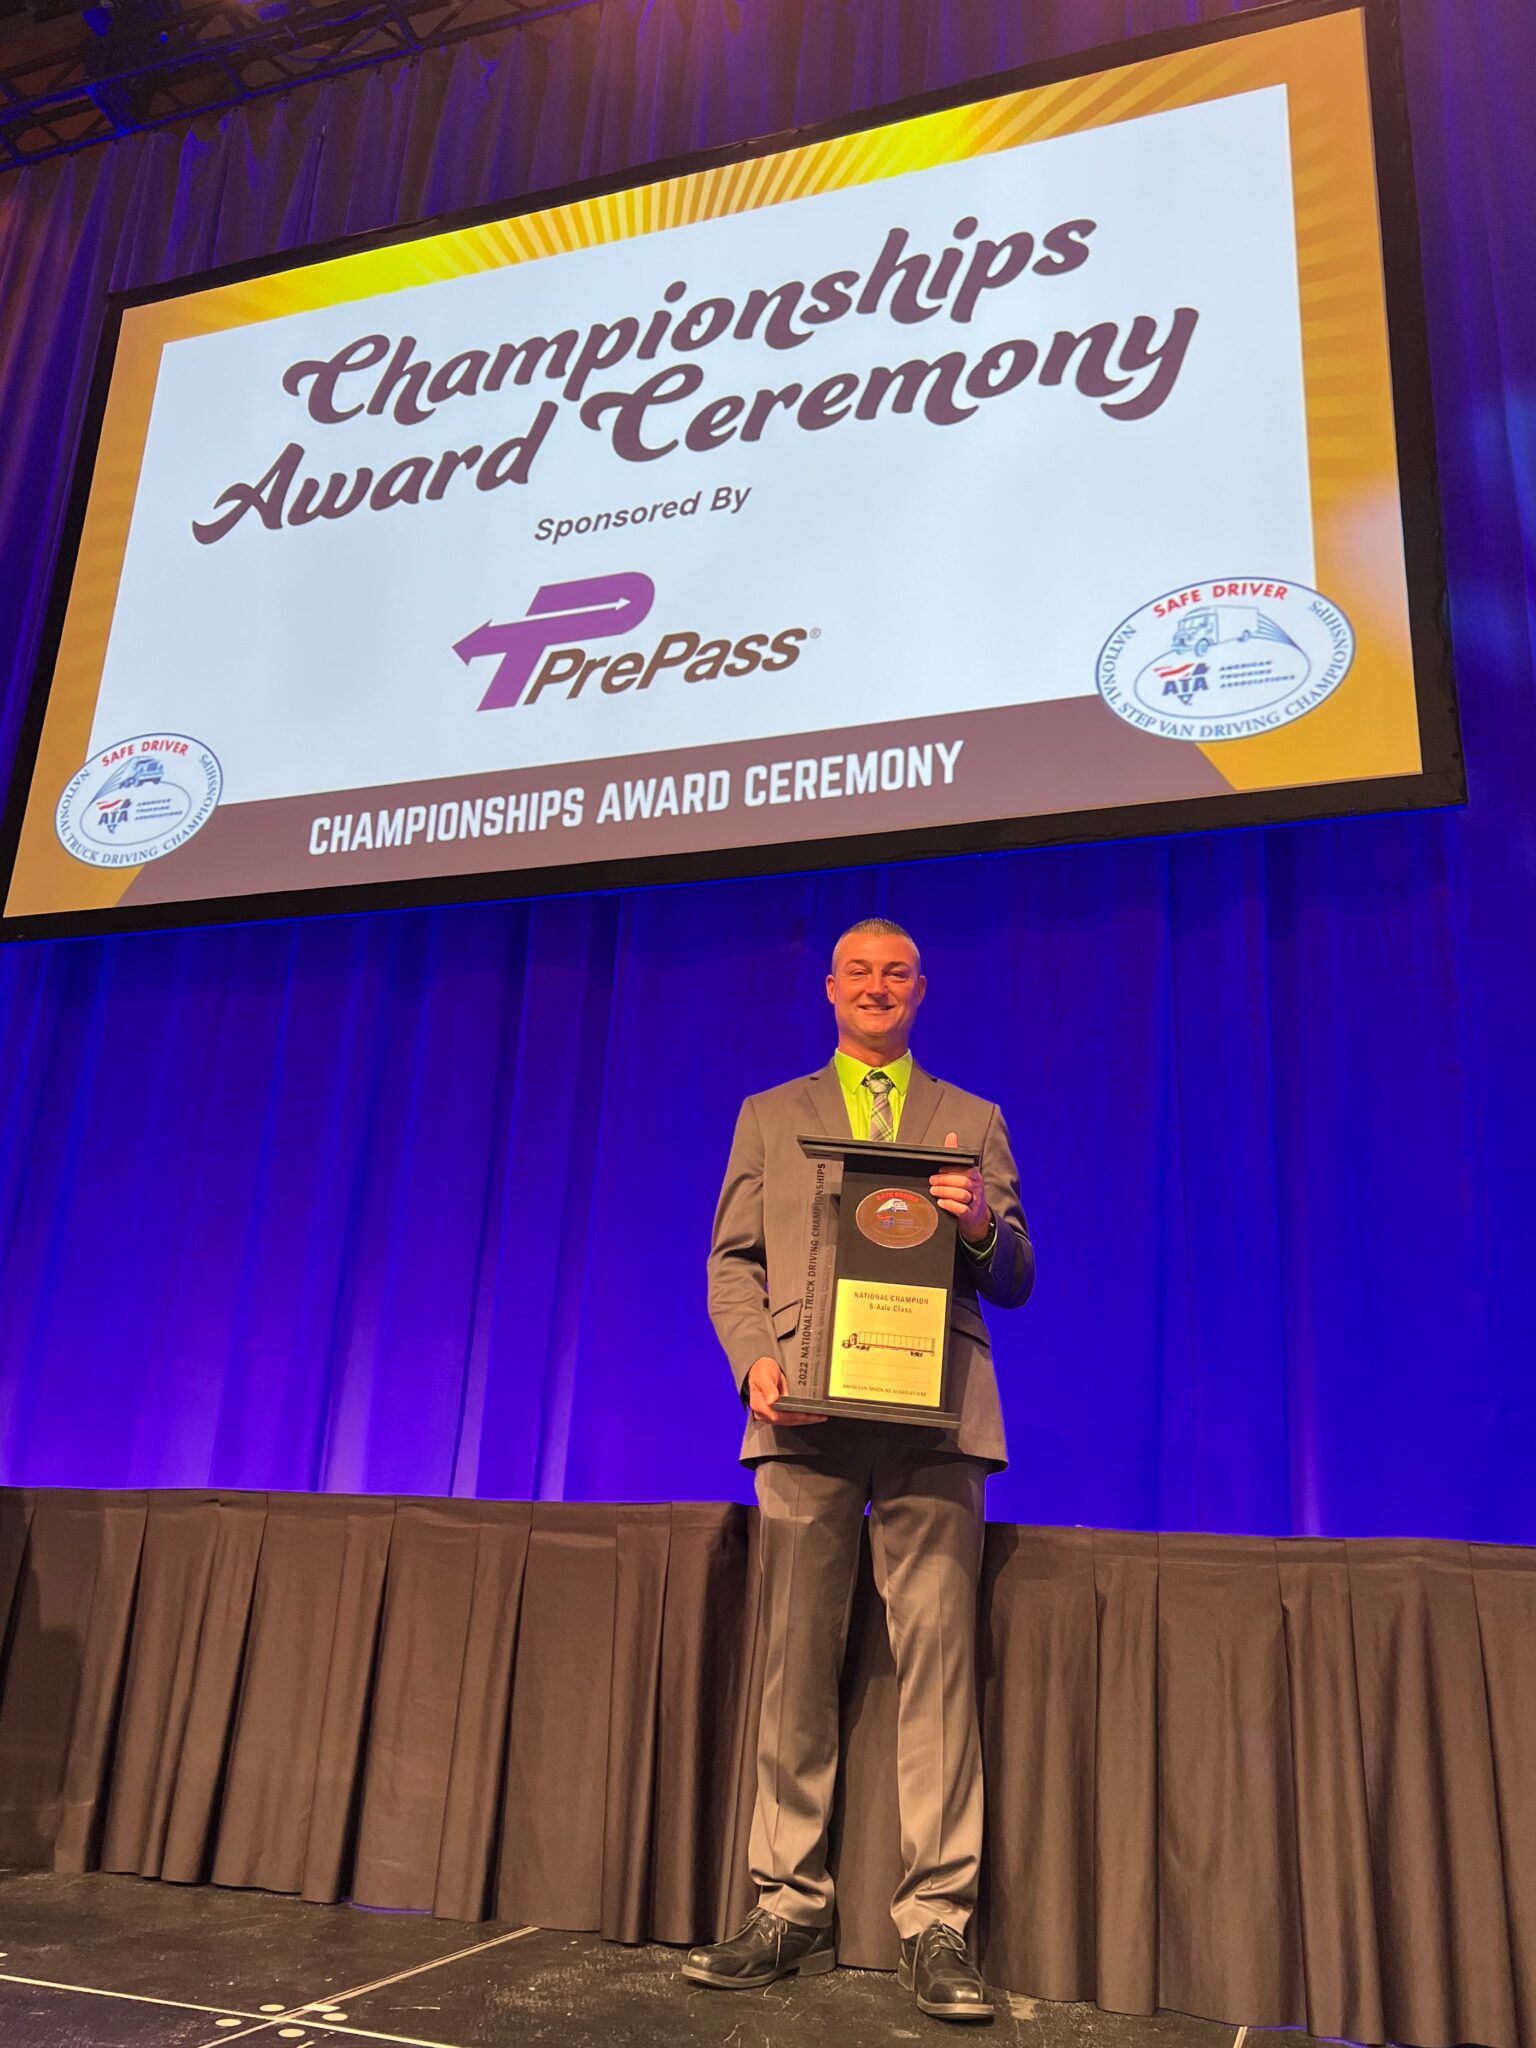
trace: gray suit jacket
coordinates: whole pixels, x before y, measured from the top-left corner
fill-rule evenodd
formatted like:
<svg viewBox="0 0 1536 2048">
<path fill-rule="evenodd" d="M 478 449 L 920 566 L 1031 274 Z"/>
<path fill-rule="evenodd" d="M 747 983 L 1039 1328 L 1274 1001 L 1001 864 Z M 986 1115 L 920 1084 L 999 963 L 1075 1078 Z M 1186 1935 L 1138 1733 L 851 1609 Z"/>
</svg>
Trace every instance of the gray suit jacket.
<svg viewBox="0 0 1536 2048">
<path fill-rule="evenodd" d="M 793 1339 L 799 1327 L 815 1169 L 797 1145 L 801 1133 L 847 1136 L 847 1111 L 832 1061 L 822 1070 L 745 1099 L 740 1112 L 716 1214 L 708 1266 L 708 1306 L 740 1396 L 754 1361 L 777 1354 L 788 1369 Z M 1008 1457 L 989 1337 L 979 1296 L 1005 1308 L 1023 1304 L 1034 1282 L 1034 1257 L 1019 1197 L 1017 1173 L 1004 1120 L 998 1106 L 934 1078 L 914 1063 L 898 1136 L 911 1143 L 940 1147 L 951 1130 L 965 1146 L 979 1151 L 987 1198 L 998 1227 L 995 1248 L 984 1263 L 958 1246 L 951 1314 L 951 1394 L 960 1419 L 958 1429 L 931 1432 L 937 1442 L 1001 1468 Z M 773 1426 L 750 1416 L 740 1454 L 745 1464 L 776 1456 L 818 1454 L 817 1436 L 845 1425 Z"/>
</svg>

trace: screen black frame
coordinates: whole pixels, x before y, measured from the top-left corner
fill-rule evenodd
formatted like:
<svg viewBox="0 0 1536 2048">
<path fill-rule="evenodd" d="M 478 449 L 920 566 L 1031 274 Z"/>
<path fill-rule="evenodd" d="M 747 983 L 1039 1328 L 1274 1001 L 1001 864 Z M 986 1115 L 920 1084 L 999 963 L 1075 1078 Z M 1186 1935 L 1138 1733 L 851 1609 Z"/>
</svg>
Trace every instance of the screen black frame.
<svg viewBox="0 0 1536 2048">
<path fill-rule="evenodd" d="M 1006 94 L 1331 15 L 1358 14 L 1364 27 L 1416 698 L 1423 764 L 1419 774 L 955 824 L 525 869 L 467 873 L 0 918 L 0 941 L 203 926 L 723 880 L 1196 832 L 1315 822 L 1461 804 L 1467 800 L 1450 635 L 1418 217 L 1397 0 L 1277 0 L 1220 20 L 1159 32 L 999 72 L 829 121 L 677 157 L 459 212 L 426 218 L 108 296 L 37 660 L 11 771 L 0 838 L 0 904 L 8 897 L 78 556 L 123 315 L 130 308 L 733 164 Z"/>
</svg>

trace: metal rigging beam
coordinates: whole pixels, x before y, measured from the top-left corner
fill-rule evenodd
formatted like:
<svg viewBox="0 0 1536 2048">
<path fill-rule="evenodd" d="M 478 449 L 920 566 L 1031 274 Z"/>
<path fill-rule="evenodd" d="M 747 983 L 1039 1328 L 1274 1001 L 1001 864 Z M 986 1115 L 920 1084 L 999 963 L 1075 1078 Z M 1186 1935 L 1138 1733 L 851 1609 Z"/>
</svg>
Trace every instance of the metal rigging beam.
<svg viewBox="0 0 1536 2048">
<path fill-rule="evenodd" d="M 84 34 L 63 46 L 9 60 L 0 44 L 0 173 L 115 139 L 470 38 L 511 30 L 596 5 L 604 0 L 336 0 L 330 5 L 293 0 L 103 0 L 78 15 Z M 60 18 L 48 0 L 34 0 L 33 19 Z"/>
</svg>

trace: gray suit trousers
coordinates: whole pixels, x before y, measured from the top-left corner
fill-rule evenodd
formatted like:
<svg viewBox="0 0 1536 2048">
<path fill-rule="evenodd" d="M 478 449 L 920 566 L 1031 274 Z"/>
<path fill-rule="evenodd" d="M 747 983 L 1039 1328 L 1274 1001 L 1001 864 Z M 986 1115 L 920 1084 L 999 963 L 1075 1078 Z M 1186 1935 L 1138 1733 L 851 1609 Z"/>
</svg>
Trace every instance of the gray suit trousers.
<svg viewBox="0 0 1536 2048">
<path fill-rule="evenodd" d="M 833 1917 L 833 1889 L 825 1858 L 839 1747 L 839 1685 L 866 1502 L 875 1579 L 886 1609 L 898 1685 L 897 1764 L 903 1873 L 891 1909 L 903 1938 L 940 1919 L 964 1931 L 975 1903 L 983 1829 L 983 1792 L 976 1695 L 975 1620 L 984 1528 L 984 1462 L 934 1448 L 912 1429 L 832 1421 L 820 1426 L 821 1455 L 771 1458 L 757 1467 L 765 1666 L 758 1748 L 758 1788 L 749 1859 L 762 1906 L 798 1924 L 827 1925 Z"/>
</svg>

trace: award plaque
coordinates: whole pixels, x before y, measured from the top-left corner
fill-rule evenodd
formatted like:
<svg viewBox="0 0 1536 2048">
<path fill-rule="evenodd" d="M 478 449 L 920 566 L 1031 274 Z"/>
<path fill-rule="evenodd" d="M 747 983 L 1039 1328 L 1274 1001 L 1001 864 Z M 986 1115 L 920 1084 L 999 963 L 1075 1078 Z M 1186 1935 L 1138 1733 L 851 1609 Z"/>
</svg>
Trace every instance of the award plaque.
<svg viewBox="0 0 1536 2048">
<path fill-rule="evenodd" d="M 930 1176 L 938 1170 L 976 1166 L 975 1151 L 802 1135 L 798 1142 L 816 1170 L 801 1318 L 793 1355 L 785 1364 L 789 1391 L 775 1404 L 784 1412 L 836 1415 L 945 1427 L 959 1423 L 948 1397 L 948 1335 L 957 1233 L 956 1222 L 929 1195 Z"/>
</svg>

